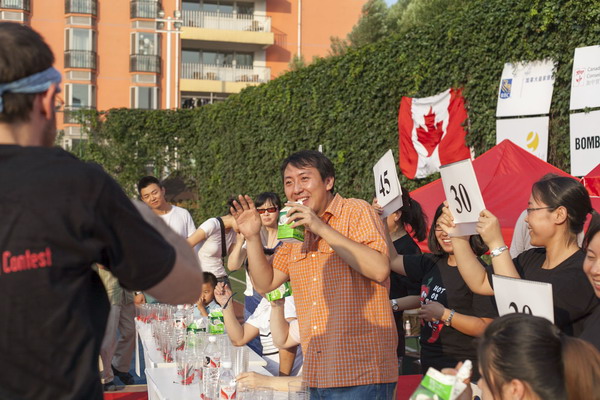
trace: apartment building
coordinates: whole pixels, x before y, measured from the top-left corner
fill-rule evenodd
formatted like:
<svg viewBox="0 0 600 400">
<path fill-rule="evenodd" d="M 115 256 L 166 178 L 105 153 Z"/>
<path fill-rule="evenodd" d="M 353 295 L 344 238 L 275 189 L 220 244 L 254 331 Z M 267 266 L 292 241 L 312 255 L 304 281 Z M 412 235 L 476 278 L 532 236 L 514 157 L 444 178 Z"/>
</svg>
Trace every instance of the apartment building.
<svg viewBox="0 0 600 400">
<path fill-rule="evenodd" d="M 169 109 L 200 106 L 224 99 L 248 86 L 266 82 L 285 72 L 293 56 L 302 56 L 308 63 L 316 56 L 327 56 L 331 36 L 344 37 L 358 20 L 365 0 L 54 0 L 0 0 L 0 19 L 28 24 L 43 35 L 56 55 L 56 67 L 63 72 L 63 90 L 64 112 L 58 116 L 59 129 L 64 131 L 63 146 L 74 146 L 85 138 L 73 111 L 89 108 L 104 110 L 123 107 L 150 109 Z"/>
</svg>

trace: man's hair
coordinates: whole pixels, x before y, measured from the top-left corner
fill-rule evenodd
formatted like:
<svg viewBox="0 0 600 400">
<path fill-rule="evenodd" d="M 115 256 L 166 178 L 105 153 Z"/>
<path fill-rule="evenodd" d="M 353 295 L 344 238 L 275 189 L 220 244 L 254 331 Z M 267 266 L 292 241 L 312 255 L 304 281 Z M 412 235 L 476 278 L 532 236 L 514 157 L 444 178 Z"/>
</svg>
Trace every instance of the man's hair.
<svg viewBox="0 0 600 400">
<path fill-rule="evenodd" d="M 0 22 L 0 84 L 10 83 L 43 71 L 51 67 L 55 61 L 51 50 L 40 35 L 29 27 L 14 22 Z M 8 93 L 3 93 L 3 110 L 0 114 L 0 122 L 11 123 L 22 121 L 28 121 L 30 113 L 33 108 L 34 100 L 37 94 Z"/>
<path fill-rule="evenodd" d="M 141 190 L 151 185 L 151 184 L 155 184 L 159 186 L 161 188 L 163 187 L 161 183 L 156 177 L 152 176 L 145 176 L 139 180 L 138 185 L 137 183 L 138 192 L 141 196 Z"/>
<path fill-rule="evenodd" d="M 284 177 L 285 170 L 289 164 L 297 168 L 302 168 L 313 167 L 318 170 L 323 181 L 329 177 L 335 178 L 335 170 L 332 162 L 324 155 L 321 152 L 313 150 L 302 150 L 291 155 L 283 161 L 280 170 L 282 178 Z M 332 186 L 331 193 L 334 189 Z"/>
<path fill-rule="evenodd" d="M 208 283 L 214 288 L 212 289 L 216 288 L 217 284 L 217 279 L 215 275 L 209 272 L 203 272 L 203 277 L 204 283 Z"/>
</svg>

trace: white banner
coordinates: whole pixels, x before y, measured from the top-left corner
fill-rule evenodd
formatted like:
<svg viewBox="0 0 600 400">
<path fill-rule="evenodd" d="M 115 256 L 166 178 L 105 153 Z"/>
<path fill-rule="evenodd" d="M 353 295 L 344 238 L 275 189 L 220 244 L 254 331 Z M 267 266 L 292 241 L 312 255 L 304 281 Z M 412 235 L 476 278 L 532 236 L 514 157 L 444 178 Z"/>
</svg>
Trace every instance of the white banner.
<svg viewBox="0 0 600 400">
<path fill-rule="evenodd" d="M 600 46 L 589 46 L 575 49 L 571 90 L 570 105 L 570 110 L 581 109 L 588 107 L 600 107 Z"/>
<path fill-rule="evenodd" d="M 574 113 L 570 115 L 570 137 L 571 175 L 576 176 L 584 176 L 597 166 L 600 159 L 600 111 L 592 111 L 588 113 Z"/>
<path fill-rule="evenodd" d="M 548 135 L 549 117 L 531 117 L 533 118 L 499 119 L 496 122 L 496 145 L 507 138 L 520 147 L 528 151 L 542 160 L 547 161 L 548 141 Z"/>
<path fill-rule="evenodd" d="M 496 116 L 499 117 L 518 116 L 542 114 L 548 114 L 549 112 L 553 89 L 554 79 L 554 62 L 551 60 L 540 60 L 540 61 L 517 63 L 517 64 L 506 63 L 503 70 L 499 89 Z"/>
<path fill-rule="evenodd" d="M 499 315 L 501 316 L 511 313 L 523 313 L 546 318 L 554 323 L 554 315 L 552 289 L 552 284 L 548 283 L 511 278 L 497 275 L 493 275 L 492 279 L 494 288 L 494 293 Z"/>
</svg>

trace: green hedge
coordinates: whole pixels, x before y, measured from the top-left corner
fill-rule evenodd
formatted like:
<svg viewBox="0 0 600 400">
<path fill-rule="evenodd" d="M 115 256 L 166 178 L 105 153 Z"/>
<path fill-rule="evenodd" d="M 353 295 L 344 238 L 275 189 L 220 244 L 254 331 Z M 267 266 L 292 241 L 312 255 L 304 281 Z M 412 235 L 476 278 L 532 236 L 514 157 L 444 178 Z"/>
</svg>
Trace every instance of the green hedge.
<svg viewBox="0 0 600 400">
<path fill-rule="evenodd" d="M 267 190 L 283 191 L 278 171 L 281 160 L 294 151 L 323 145 L 323 152 L 334 161 L 337 172 L 336 188 L 342 195 L 370 199 L 373 194 L 372 165 L 389 147 L 398 155 L 397 111 L 402 96 L 427 97 L 450 87 L 463 87 L 469 113 L 468 140 L 478 155 L 495 145 L 495 111 L 499 79 L 505 62 L 551 57 L 558 62 L 551 114 L 548 161 L 562 169 L 569 171 L 569 131 L 568 110 L 573 54 L 576 47 L 600 44 L 600 8 L 597 2 L 589 0 L 553 1 L 499 0 L 451 1 L 447 12 L 424 21 L 409 32 L 349 52 L 345 55 L 319 60 L 307 67 L 284 75 L 266 84 L 248 88 L 220 103 L 191 110 L 166 111 L 110 110 L 91 130 L 92 141 L 84 158 L 100 162 L 127 190 L 132 190 L 135 181 L 147 171 L 150 164 L 163 178 L 167 169 L 177 168 L 186 180 L 194 184 L 199 196 L 199 202 L 193 206 L 197 220 L 223 213 L 228 196 L 237 193 L 255 194 Z M 424 180 L 402 181 L 411 190 L 432 180 L 435 176 Z"/>
</svg>

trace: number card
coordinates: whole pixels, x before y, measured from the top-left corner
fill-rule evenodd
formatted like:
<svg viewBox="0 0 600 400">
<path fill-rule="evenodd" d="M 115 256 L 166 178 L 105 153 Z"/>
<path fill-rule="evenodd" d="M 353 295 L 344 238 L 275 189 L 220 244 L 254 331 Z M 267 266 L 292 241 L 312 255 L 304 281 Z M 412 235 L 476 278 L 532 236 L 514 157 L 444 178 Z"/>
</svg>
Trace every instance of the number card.
<svg viewBox="0 0 600 400">
<path fill-rule="evenodd" d="M 525 313 L 536 316 L 543 317 L 554 323 L 554 315 L 552 289 L 552 284 L 544 282 L 539 282 L 496 275 L 492 275 L 495 299 L 497 304 L 498 311 L 500 316 L 511 313 Z"/>
<path fill-rule="evenodd" d="M 480 212 L 485 209 L 485 206 L 474 170 L 470 158 L 446 165 L 440 167 L 441 176 L 445 194 L 451 211 L 453 215 L 456 226 L 450 236 L 464 236 L 477 234 L 476 227 Z"/>
<path fill-rule="evenodd" d="M 384 211 L 382 217 L 386 217 L 401 208 L 403 204 L 402 201 L 400 184 L 396 169 L 396 165 L 391 148 L 385 154 L 375 165 L 373 169 L 375 181 L 375 188 L 377 200 L 379 205 L 382 206 Z"/>
</svg>

